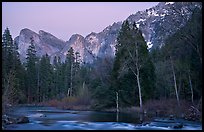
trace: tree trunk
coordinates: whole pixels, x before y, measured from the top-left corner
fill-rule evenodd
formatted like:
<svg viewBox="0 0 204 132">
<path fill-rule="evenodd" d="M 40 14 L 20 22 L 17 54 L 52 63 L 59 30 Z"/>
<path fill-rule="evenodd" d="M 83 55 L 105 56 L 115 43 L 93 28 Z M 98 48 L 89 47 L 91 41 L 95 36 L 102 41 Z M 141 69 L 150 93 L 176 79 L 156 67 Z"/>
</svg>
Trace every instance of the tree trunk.
<svg viewBox="0 0 204 132">
<path fill-rule="evenodd" d="M 197 105 L 197 110 L 198 108 L 199 110 L 200 104 L 202 108 L 202 96 L 201 96 Z"/>
<path fill-rule="evenodd" d="M 27 101 L 30 105 L 31 102 L 31 99 L 30 88 L 28 88 L 28 97 Z"/>
<path fill-rule="evenodd" d="M 85 91 L 85 80 L 83 83 L 83 91 Z"/>
<path fill-rule="evenodd" d="M 181 76 L 181 71 L 180 73 L 178 85 L 178 95 L 180 95 L 181 89 L 181 83 L 182 85 Z"/>
<path fill-rule="evenodd" d="M 193 89 L 190 75 L 190 70 L 188 73 L 189 83 L 191 91 L 191 100 L 193 105 L 194 105 L 193 94 Z"/>
<path fill-rule="evenodd" d="M 118 123 L 119 119 L 119 112 L 117 112 L 116 115 L 116 120 Z"/>
<path fill-rule="evenodd" d="M 134 74 L 136 76 L 138 89 L 139 93 L 140 109 L 140 114 L 139 112 L 140 116 L 140 120 L 142 123 L 143 119 L 143 112 L 142 99 L 141 89 L 139 77 L 139 68 L 137 66 L 139 65 L 136 65 L 137 73 L 134 72 L 136 71 L 132 71 L 134 70 L 130 67 L 131 70 Z"/>
<path fill-rule="evenodd" d="M 71 76 L 70 89 L 70 96 L 72 96 L 73 88 L 72 84 L 73 86 L 72 82 L 73 78 L 72 76 L 73 68 L 73 64 L 71 62 Z"/>
<path fill-rule="evenodd" d="M 38 94 L 37 92 L 38 98 L 38 102 L 40 102 L 40 84 L 39 80 L 40 82 L 39 77 L 39 66 L 38 64 L 37 75 L 37 82 Z"/>
<path fill-rule="evenodd" d="M 202 64 L 202 54 L 201 56 L 202 52 L 201 53 L 200 55 L 199 49 L 198 47 L 197 52 L 200 60 L 201 66 Z"/>
<path fill-rule="evenodd" d="M 178 93 L 176 79 L 176 77 L 173 65 L 172 58 L 170 57 L 172 69 L 174 81 L 174 85 L 175 89 L 176 97 L 179 108 L 180 111 L 180 103 Z"/>
<path fill-rule="evenodd" d="M 68 88 L 67 95 L 68 96 L 70 96 L 70 88 Z"/>
<path fill-rule="evenodd" d="M 70 91 L 71 87 L 69 89 L 68 85 L 66 87 L 66 84 L 68 84 L 68 77 L 66 78 L 65 79 L 65 88 L 67 88 L 67 97 L 71 96 L 70 95 Z"/>
<path fill-rule="evenodd" d="M 142 100 L 141 89 L 139 77 L 139 70 L 137 67 L 137 76 L 136 74 L 138 88 L 139 92 L 139 96 L 140 106 L 140 121 L 143 121 L 143 111 Z"/>
<path fill-rule="evenodd" d="M 119 112 L 119 108 L 118 99 L 118 92 L 116 92 L 116 102 L 117 110 L 116 108 L 117 114 Z"/>
</svg>

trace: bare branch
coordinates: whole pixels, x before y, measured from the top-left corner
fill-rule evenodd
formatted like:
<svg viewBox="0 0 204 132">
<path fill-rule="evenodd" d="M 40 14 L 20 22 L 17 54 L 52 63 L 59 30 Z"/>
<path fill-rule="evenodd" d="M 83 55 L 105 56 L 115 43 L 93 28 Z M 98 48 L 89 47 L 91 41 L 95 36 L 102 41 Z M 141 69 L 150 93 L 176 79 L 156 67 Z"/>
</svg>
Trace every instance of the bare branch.
<svg viewBox="0 0 204 132">
<path fill-rule="evenodd" d="M 132 60 L 136 67 L 136 62 L 134 63 L 135 60 L 134 59 L 131 53 L 130 54 L 130 50 L 127 48 L 129 54 Z"/>
<path fill-rule="evenodd" d="M 129 67 L 135 76 L 137 77 L 137 75 L 133 69 L 131 68 L 133 67 Z"/>
<path fill-rule="evenodd" d="M 121 70 L 120 70 L 118 78 L 120 78 L 126 70 L 126 68 L 128 64 L 127 63 L 127 59 L 124 63 L 124 64 Z"/>
</svg>

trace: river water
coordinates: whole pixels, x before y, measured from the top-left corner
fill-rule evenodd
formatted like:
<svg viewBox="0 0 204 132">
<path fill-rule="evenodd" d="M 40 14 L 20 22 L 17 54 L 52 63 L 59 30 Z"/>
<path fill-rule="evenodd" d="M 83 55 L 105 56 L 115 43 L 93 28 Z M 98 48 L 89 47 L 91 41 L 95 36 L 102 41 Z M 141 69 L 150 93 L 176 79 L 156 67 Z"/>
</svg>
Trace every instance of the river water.
<svg viewBox="0 0 204 132">
<path fill-rule="evenodd" d="M 202 130 L 202 124 L 198 122 L 193 122 L 187 121 L 180 119 L 176 119 L 176 122 L 179 122 L 183 124 L 183 128 L 173 128 L 170 123 L 163 122 L 159 122 L 153 121 L 149 123 L 141 125 L 138 118 L 135 114 L 127 114 L 121 113 L 117 115 L 116 113 L 112 112 L 107 112 L 85 111 L 66 110 L 62 110 L 52 107 L 46 107 L 26 106 L 22 106 L 20 107 L 16 107 L 14 111 L 10 113 L 13 116 L 26 116 L 28 117 L 30 121 L 29 123 L 19 124 L 15 124 L 7 125 L 5 129 L 8 130 Z M 162 119 L 158 119 L 156 120 L 160 120 Z"/>
</svg>

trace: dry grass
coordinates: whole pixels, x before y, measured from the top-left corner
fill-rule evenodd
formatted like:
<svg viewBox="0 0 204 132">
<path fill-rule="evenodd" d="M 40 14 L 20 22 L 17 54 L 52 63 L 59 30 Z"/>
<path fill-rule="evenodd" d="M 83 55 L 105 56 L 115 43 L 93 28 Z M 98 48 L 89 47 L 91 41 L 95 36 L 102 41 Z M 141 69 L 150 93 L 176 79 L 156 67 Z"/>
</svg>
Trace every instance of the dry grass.
<svg viewBox="0 0 204 132">
<path fill-rule="evenodd" d="M 81 98 L 82 97 L 66 97 L 60 100 L 55 99 L 44 102 L 41 102 L 40 105 L 47 106 L 55 107 L 63 109 L 81 110 L 89 110 L 90 108 L 90 104 L 89 100 Z"/>
<path fill-rule="evenodd" d="M 184 107 L 186 107 L 186 102 L 184 106 L 184 103 L 182 101 L 180 102 L 181 106 L 179 110 L 178 106 L 177 101 L 175 99 L 171 99 L 165 100 L 167 99 L 162 99 L 160 100 L 151 100 L 147 101 L 144 105 L 144 109 L 148 112 L 146 113 L 155 113 L 156 115 L 156 112 L 158 116 L 160 116 L 171 115 L 169 114 L 174 115 L 174 114 L 177 115 L 180 109 L 182 112 L 184 108 L 185 109 Z"/>
<path fill-rule="evenodd" d="M 192 110 L 192 106 L 193 107 L 191 102 L 188 102 L 184 100 L 180 100 L 180 107 L 178 107 L 178 103 L 177 103 L 176 99 L 161 99 L 159 100 L 151 100 L 147 101 L 144 105 L 144 110 L 146 110 L 147 114 L 149 114 L 155 116 L 165 117 L 169 117 L 169 115 L 174 115 L 176 117 L 180 117 L 180 116 L 186 119 L 191 120 L 200 120 L 202 117 L 202 111 L 198 111 L 195 109 Z"/>
<path fill-rule="evenodd" d="M 202 120 L 202 104 L 198 110 L 196 110 L 196 107 L 193 108 L 191 103 L 184 100 L 180 100 L 180 108 L 178 108 L 178 105 L 176 100 L 174 99 L 161 99 L 159 100 L 150 100 L 145 102 L 143 106 L 143 109 L 147 116 L 146 117 L 147 119 L 151 119 L 151 118 L 156 116 L 159 117 L 168 117 L 171 115 L 178 117 L 183 116 L 183 118 L 190 120 Z M 60 100 L 58 100 L 54 99 L 46 102 L 41 103 L 41 105 L 55 107 L 63 109 L 82 110 L 91 110 L 90 103 L 90 101 L 91 100 L 80 97 L 67 97 Z M 121 113 L 135 113 L 137 116 L 139 113 L 140 109 L 141 108 L 133 106 L 135 107 L 121 108 L 119 108 Z M 116 112 L 116 108 L 110 108 L 108 109 L 103 109 L 102 111 Z"/>
</svg>

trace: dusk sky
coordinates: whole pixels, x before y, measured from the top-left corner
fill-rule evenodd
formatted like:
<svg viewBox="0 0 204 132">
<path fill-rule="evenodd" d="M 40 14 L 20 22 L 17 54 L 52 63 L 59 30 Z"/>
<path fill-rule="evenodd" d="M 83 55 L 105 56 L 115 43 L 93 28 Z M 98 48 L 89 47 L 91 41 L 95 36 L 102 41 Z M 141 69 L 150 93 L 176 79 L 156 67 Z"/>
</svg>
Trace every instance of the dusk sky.
<svg viewBox="0 0 204 132">
<path fill-rule="evenodd" d="M 58 38 L 63 40 L 68 41 L 72 34 L 76 33 L 81 35 L 85 37 L 87 35 L 92 32 L 96 32 L 97 33 L 101 31 L 106 27 L 113 24 L 114 22 L 123 21 L 130 15 L 135 13 L 138 11 L 144 10 L 154 6 L 159 2 L 2 2 L 2 34 L 7 26 L 10 29 L 13 39 L 19 35 L 21 29 L 26 28 L 30 29 L 37 33 L 41 30 L 43 30 L 52 34 Z"/>
</svg>

